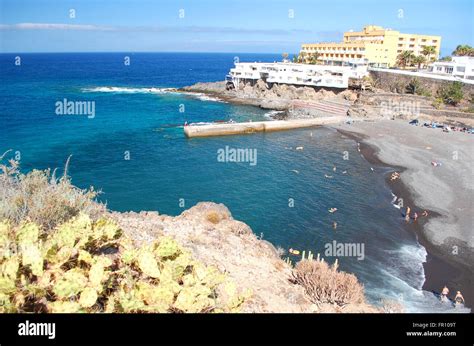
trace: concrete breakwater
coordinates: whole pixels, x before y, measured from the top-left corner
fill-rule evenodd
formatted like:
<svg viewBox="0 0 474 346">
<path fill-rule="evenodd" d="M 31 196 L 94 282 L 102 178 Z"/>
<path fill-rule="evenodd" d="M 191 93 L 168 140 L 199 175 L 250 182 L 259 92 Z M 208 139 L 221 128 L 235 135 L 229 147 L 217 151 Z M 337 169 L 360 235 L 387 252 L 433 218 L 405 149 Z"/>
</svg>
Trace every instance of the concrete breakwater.
<svg viewBox="0 0 474 346">
<path fill-rule="evenodd" d="M 243 134 L 249 134 L 259 132 L 266 132 L 281 131 L 300 128 L 304 128 L 323 125 L 340 123 L 348 119 L 346 116 L 332 116 L 328 117 L 321 117 L 310 119 L 283 120 L 254 122 L 232 123 L 220 124 L 198 125 L 195 126 L 191 125 L 184 127 L 184 133 L 188 138 L 197 137 L 219 136 Z"/>
</svg>

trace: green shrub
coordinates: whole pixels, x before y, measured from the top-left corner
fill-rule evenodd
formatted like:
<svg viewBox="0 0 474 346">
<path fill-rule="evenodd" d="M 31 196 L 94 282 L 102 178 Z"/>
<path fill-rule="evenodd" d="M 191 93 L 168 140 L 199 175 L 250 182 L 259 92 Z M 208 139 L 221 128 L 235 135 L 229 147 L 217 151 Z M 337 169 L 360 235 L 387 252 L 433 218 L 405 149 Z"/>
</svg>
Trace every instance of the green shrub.
<svg viewBox="0 0 474 346">
<path fill-rule="evenodd" d="M 432 102 L 432 106 L 436 108 L 436 109 L 440 109 L 443 103 L 443 99 L 439 97 L 438 97 Z"/>
<path fill-rule="evenodd" d="M 407 93 L 416 95 L 425 96 L 431 96 L 431 92 L 427 89 L 423 87 L 418 78 L 414 78 L 406 85 L 405 89 Z"/>
<path fill-rule="evenodd" d="M 460 82 L 456 81 L 446 86 L 442 87 L 438 92 L 440 97 L 443 101 L 445 104 L 456 105 L 462 100 L 464 96 L 463 89 L 463 84 Z"/>
<path fill-rule="evenodd" d="M 0 312 L 6 313 L 21 312 L 167 312 L 233 312 L 239 309 L 249 294 L 240 295 L 234 284 L 215 268 L 196 261 L 171 238 L 164 237 L 140 248 L 135 247 L 114 222 L 106 219 L 92 220 L 87 214 L 81 214 L 47 232 L 34 222 L 25 222 L 13 227 L 8 220 L 0 221 Z"/>
<path fill-rule="evenodd" d="M 405 88 L 407 93 L 413 94 L 417 94 L 418 89 L 422 88 L 421 87 L 421 84 L 417 78 L 414 78 L 407 84 L 406 88 Z"/>
</svg>

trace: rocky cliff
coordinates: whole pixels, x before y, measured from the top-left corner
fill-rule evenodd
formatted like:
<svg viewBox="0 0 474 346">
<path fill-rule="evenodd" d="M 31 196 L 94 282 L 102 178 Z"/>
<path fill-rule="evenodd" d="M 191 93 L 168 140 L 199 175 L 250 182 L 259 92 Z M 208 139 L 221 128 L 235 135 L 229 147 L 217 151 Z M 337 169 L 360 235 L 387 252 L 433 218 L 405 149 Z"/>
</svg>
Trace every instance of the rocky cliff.
<svg viewBox="0 0 474 346">
<path fill-rule="evenodd" d="M 293 268 L 282 260 L 277 250 L 268 242 L 257 238 L 249 227 L 244 223 L 234 219 L 225 205 L 206 202 L 202 202 L 175 217 L 165 215 L 161 215 L 157 212 L 129 212 L 123 213 L 111 212 L 111 216 L 130 237 L 139 245 L 150 242 L 159 237 L 165 235 L 173 237 L 185 248 L 191 250 L 194 257 L 207 265 L 213 265 L 229 276 L 242 291 L 248 289 L 252 291 L 251 297 L 242 308 L 242 312 L 380 312 L 379 310 L 365 303 L 359 304 L 349 304 L 343 307 L 330 304 L 313 304 L 302 286 L 291 282 Z"/>
<path fill-rule="evenodd" d="M 357 98 L 357 94 L 350 90 L 330 90 L 319 88 L 297 86 L 282 84 L 267 84 L 263 80 L 259 80 L 254 83 L 246 83 L 242 82 L 237 89 L 230 89 L 226 88 L 226 82 L 198 83 L 194 85 L 182 88 L 181 91 L 187 92 L 211 94 L 216 97 L 229 102 L 236 103 L 253 105 L 265 109 L 269 109 L 283 111 L 274 118 L 282 119 L 301 118 L 327 116 L 327 109 L 338 115 L 345 115 L 347 109 Z M 323 101 L 330 101 L 333 103 L 327 107 L 319 103 Z"/>
</svg>

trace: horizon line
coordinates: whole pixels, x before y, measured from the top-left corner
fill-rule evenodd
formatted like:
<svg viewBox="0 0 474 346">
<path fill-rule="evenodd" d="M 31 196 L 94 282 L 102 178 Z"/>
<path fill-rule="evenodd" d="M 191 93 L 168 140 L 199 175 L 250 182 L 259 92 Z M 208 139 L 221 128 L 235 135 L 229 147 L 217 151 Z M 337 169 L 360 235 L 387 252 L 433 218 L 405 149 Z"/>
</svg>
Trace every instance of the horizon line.
<svg viewBox="0 0 474 346">
<path fill-rule="evenodd" d="M 15 52 L 0 52 L 0 54 L 67 54 L 90 53 L 125 53 L 129 54 L 140 53 L 185 53 L 192 54 L 196 53 L 201 54 L 211 53 L 220 54 L 278 54 L 282 55 L 284 53 L 288 53 L 289 55 L 293 54 L 297 54 L 299 53 L 279 52 L 233 52 L 211 51 L 48 51 L 26 52 Z"/>
</svg>

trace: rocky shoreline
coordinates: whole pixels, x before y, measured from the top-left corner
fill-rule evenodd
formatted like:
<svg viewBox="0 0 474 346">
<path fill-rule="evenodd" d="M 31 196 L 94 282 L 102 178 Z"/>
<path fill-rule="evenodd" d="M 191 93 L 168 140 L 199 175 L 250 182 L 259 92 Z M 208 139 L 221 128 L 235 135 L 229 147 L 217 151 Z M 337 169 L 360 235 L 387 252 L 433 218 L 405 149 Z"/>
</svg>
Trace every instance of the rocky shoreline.
<svg viewBox="0 0 474 346">
<path fill-rule="evenodd" d="M 241 83 L 241 88 L 228 90 L 225 81 L 217 82 L 199 83 L 179 89 L 177 91 L 192 93 L 200 93 L 211 95 L 216 98 L 230 103 L 251 105 L 265 109 L 273 110 L 282 112 L 274 117 L 279 120 L 286 119 L 298 119 L 322 116 L 326 113 L 320 109 L 314 108 L 312 103 L 325 100 L 329 100 L 342 107 L 347 108 L 350 103 L 355 101 L 357 97 L 355 92 L 348 90 L 341 91 L 335 90 L 317 89 L 309 87 L 298 87 L 286 85 L 275 85 L 271 86 L 259 79 L 254 85 Z M 346 115 L 347 110 L 343 110 L 337 115 Z"/>
<path fill-rule="evenodd" d="M 205 94 L 229 103 L 251 105 L 265 109 L 280 111 L 272 117 L 277 120 L 286 120 L 318 117 L 332 115 L 344 115 L 356 119 L 411 119 L 416 118 L 422 121 L 434 121 L 453 125 L 474 127 L 474 117 L 469 113 L 462 111 L 462 107 L 445 106 L 440 108 L 435 107 L 430 97 L 390 92 L 374 88 L 370 90 L 344 89 L 346 90 L 303 87 L 281 84 L 270 85 L 259 79 L 256 83 L 241 83 L 238 89 L 227 89 L 225 81 L 198 83 L 178 89 L 177 92 Z"/>
</svg>

